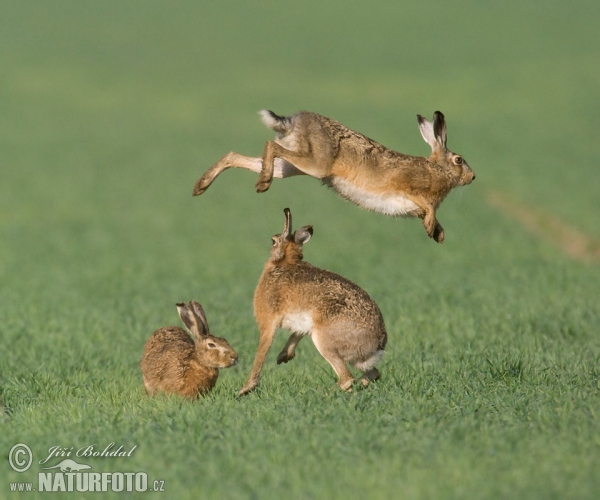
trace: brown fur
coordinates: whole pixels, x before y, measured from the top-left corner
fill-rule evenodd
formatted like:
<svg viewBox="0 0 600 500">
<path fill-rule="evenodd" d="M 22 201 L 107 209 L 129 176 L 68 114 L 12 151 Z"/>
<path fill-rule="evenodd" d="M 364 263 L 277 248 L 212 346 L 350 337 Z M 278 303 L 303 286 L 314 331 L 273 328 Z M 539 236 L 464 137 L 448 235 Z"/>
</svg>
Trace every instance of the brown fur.
<svg viewBox="0 0 600 500">
<path fill-rule="evenodd" d="M 407 155 L 391 150 L 367 137 L 346 127 L 339 122 L 311 112 L 302 111 L 292 116 L 280 117 L 269 111 L 262 111 L 262 116 L 266 125 L 277 132 L 275 141 L 267 141 L 262 158 L 253 158 L 230 152 L 213 165 L 195 184 L 194 195 L 201 195 L 222 171 L 234 167 L 245 168 L 260 174 L 255 186 L 258 192 L 264 192 L 270 187 L 273 177 L 285 178 L 295 175 L 309 175 L 320 179 L 343 197 L 363 208 L 390 215 L 421 218 L 428 235 L 439 243 L 443 242 L 444 232 L 436 217 L 436 210 L 447 195 L 455 187 L 469 184 L 476 176 L 463 158 L 446 149 L 446 128 L 444 115 L 437 110 L 432 123 L 418 114 L 419 128 L 424 139 L 433 150 L 428 158 Z"/>
<path fill-rule="evenodd" d="M 210 391 L 216 383 L 220 368 L 225 368 L 237 363 L 237 354 L 225 339 L 214 336 L 210 334 L 204 313 L 200 305 L 192 301 L 189 305 L 182 303 L 177 305 L 180 317 L 194 338 L 194 341 L 183 328 L 171 326 L 161 328 L 155 331 L 146 343 L 140 363 L 146 391 L 150 396 L 160 392 L 175 393 L 188 398 L 195 398 Z"/>
<path fill-rule="evenodd" d="M 312 226 L 306 226 L 291 234 L 291 213 L 286 209 L 286 225 L 283 232 L 273 238 L 273 245 L 270 257 L 265 266 L 254 295 L 254 312 L 260 332 L 259 346 L 248 381 L 242 389 L 240 395 L 247 394 L 258 385 L 261 371 L 276 331 L 280 327 L 292 330 L 292 334 L 277 359 L 278 364 L 289 361 L 295 357 L 295 347 L 304 335 L 311 335 L 317 349 L 336 371 L 340 388 L 350 390 L 354 379 L 345 363 L 356 366 L 363 371 L 361 382 L 365 385 L 381 376 L 375 366 L 381 357 L 387 341 L 387 335 L 382 315 L 377 305 L 365 291 L 350 281 L 336 274 L 313 266 L 303 260 L 302 247 L 312 236 Z"/>
</svg>

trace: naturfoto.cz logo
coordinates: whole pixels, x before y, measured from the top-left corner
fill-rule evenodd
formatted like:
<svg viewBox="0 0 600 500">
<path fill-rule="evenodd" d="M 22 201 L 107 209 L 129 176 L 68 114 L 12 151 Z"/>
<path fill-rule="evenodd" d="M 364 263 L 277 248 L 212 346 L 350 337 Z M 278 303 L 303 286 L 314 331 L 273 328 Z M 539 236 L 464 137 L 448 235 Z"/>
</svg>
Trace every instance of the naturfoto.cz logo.
<svg viewBox="0 0 600 500">
<path fill-rule="evenodd" d="M 115 471 L 111 472 L 96 472 L 91 470 L 92 466 L 79 461 L 79 457 L 88 458 L 118 458 L 131 457 L 138 445 L 128 448 L 121 445 L 117 447 L 114 442 L 103 448 L 92 445 L 79 448 L 54 446 L 49 449 L 47 455 L 37 463 L 47 467 L 41 467 L 37 477 L 37 484 L 30 482 L 18 482 L 10 483 L 10 491 L 65 492 L 127 492 L 164 491 L 164 480 L 155 480 L 149 483 L 148 474 L 142 471 L 130 472 Z M 8 457 L 9 464 L 13 470 L 19 473 L 23 473 L 30 469 L 33 462 L 33 453 L 28 445 L 19 442 L 10 449 Z M 61 458 L 59 462 L 52 465 L 48 461 Z"/>
</svg>

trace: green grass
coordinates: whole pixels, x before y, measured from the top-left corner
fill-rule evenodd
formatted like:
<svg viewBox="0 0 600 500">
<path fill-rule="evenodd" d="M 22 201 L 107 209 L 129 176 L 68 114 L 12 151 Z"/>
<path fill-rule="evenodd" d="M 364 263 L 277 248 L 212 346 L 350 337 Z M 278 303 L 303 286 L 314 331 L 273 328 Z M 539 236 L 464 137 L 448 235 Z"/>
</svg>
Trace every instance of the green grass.
<svg viewBox="0 0 600 500">
<path fill-rule="evenodd" d="M 296 4 L 224 2 L 206 8 L 195 2 L 5 1 L 0 18 L 0 332 L 0 360 L 0 498 L 12 498 L 8 482 L 34 481 L 50 446 L 138 445 L 131 458 L 79 459 L 97 471 L 146 471 L 150 479 L 164 479 L 168 498 L 594 498 L 600 489 L 600 337 L 600 265 L 573 260 L 488 203 L 492 190 L 557 217 L 597 242 L 600 222 L 597 140 L 600 8 L 596 2 L 505 2 L 496 6 L 475 2 L 304 2 Z M 473 184 L 452 194 L 437 213 L 447 233 L 444 246 L 429 241 L 419 221 L 396 220 L 361 211 L 306 177 L 274 182 L 267 194 L 254 194 L 254 173 L 226 171 L 201 198 L 191 198 L 194 181 L 227 150 L 258 156 L 270 135 L 255 113 L 265 107 L 283 114 L 306 108 L 333 117 L 389 146 L 411 154 L 428 154 L 414 117 L 441 109 L 447 116 L 450 149 L 464 155 L 478 176 Z M 248 375 L 259 337 L 252 314 L 252 293 L 268 254 L 271 236 L 282 229 L 284 206 L 291 207 L 296 225 L 314 224 L 315 235 L 304 251 L 307 261 L 346 276 L 365 288 L 381 307 L 390 337 L 378 385 L 347 395 L 337 390 L 333 372 L 308 339 L 301 342 L 294 362 L 276 367 L 275 356 L 286 338 L 278 335 L 257 392 L 239 401 L 235 396 Z M 214 392 L 197 402 L 145 397 L 138 362 L 145 341 L 156 327 L 178 323 L 174 303 L 192 298 L 203 303 L 213 332 L 226 337 L 241 355 L 238 366 L 222 372 Z M 5 457 L 18 442 L 31 446 L 35 464 L 25 473 L 12 472 Z"/>
</svg>

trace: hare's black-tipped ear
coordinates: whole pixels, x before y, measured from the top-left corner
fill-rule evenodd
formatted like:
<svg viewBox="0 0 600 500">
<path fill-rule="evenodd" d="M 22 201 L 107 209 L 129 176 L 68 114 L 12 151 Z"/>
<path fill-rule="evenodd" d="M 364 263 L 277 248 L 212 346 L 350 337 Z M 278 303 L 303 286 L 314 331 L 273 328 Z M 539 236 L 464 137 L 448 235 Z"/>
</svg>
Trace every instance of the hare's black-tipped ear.
<svg viewBox="0 0 600 500">
<path fill-rule="evenodd" d="M 285 208 L 284 211 L 285 218 L 284 227 L 282 234 L 284 237 L 288 238 L 291 236 L 292 226 L 292 220 L 291 211 L 289 208 Z"/>
<path fill-rule="evenodd" d="M 205 313 L 202 307 L 198 302 L 194 301 L 190 301 L 190 306 L 193 312 L 197 319 L 202 335 L 209 335 L 210 333 L 208 324 Z"/>
<path fill-rule="evenodd" d="M 432 150 L 433 153 L 441 148 L 445 148 L 446 131 L 444 117 L 442 113 L 438 111 L 434 115 L 434 123 L 430 122 L 421 115 L 417 115 L 418 119 L 419 129 L 424 140 L 428 143 Z"/>
<path fill-rule="evenodd" d="M 294 240 L 296 244 L 302 245 L 306 243 L 311 239 L 313 232 L 313 227 L 310 225 L 301 228 L 295 231 L 294 236 Z"/>
<path fill-rule="evenodd" d="M 434 114 L 433 129 L 435 137 L 438 143 L 444 147 L 446 147 L 446 129 L 445 118 L 442 112 L 436 111 Z"/>
<path fill-rule="evenodd" d="M 179 315 L 182 321 L 186 327 L 193 337 L 198 337 L 202 336 L 202 326 L 200 326 L 197 318 L 191 307 L 184 303 L 176 303 Z"/>
</svg>

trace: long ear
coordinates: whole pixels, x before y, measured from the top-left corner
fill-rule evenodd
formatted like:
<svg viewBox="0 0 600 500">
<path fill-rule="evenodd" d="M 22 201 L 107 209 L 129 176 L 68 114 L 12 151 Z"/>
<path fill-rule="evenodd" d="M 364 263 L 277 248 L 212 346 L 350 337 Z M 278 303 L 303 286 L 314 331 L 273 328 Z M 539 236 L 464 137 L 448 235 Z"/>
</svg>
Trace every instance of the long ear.
<svg viewBox="0 0 600 500">
<path fill-rule="evenodd" d="M 197 319 L 195 314 L 187 304 L 183 303 L 176 303 L 179 315 L 182 321 L 186 327 L 193 337 L 198 338 L 202 337 L 201 330 Z"/>
<path fill-rule="evenodd" d="M 294 236 L 294 240 L 296 244 L 302 245 L 306 243 L 311 239 L 313 232 L 313 227 L 309 225 L 301 228 L 295 231 Z"/>
<path fill-rule="evenodd" d="M 419 127 L 422 136 L 426 143 L 428 143 L 433 151 L 437 148 L 437 145 L 433 129 L 433 124 L 421 115 L 417 115 Z"/>
<path fill-rule="evenodd" d="M 282 234 L 284 237 L 288 238 L 291 236 L 292 228 L 292 219 L 291 212 L 289 208 L 285 208 L 284 210 L 285 218 L 284 228 Z"/>
<path fill-rule="evenodd" d="M 445 118 L 442 112 L 436 111 L 434 114 L 433 130 L 437 142 L 445 148 L 446 146 L 446 129 Z"/>
<path fill-rule="evenodd" d="M 434 123 L 429 121 L 421 115 L 417 115 L 418 119 L 419 129 L 424 140 L 428 143 L 431 148 L 433 153 L 442 147 L 445 147 L 445 144 L 437 140 L 436 134 L 434 131 L 435 118 L 438 112 L 434 115 Z M 443 122 L 443 115 L 439 114 L 442 116 L 442 124 Z M 445 134 L 445 125 L 444 127 L 444 136 Z"/>
<path fill-rule="evenodd" d="M 206 336 L 210 334 L 210 332 L 208 324 L 205 313 L 202 307 L 198 302 L 194 301 L 190 301 L 190 305 L 192 310 L 198 321 L 199 326 L 201 331 L 201 335 Z"/>
</svg>

